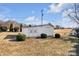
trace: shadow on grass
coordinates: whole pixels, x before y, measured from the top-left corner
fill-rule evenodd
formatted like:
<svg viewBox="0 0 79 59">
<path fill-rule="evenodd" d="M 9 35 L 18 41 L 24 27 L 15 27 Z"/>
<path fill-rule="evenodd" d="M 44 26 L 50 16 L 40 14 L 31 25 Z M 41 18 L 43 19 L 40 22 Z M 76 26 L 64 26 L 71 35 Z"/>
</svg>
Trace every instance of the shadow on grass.
<svg viewBox="0 0 79 59">
<path fill-rule="evenodd" d="M 75 53 L 76 51 L 76 56 L 79 56 L 79 42 L 78 44 L 73 47 L 76 48 Z"/>
<path fill-rule="evenodd" d="M 68 56 L 79 56 L 79 44 L 73 46 L 71 47 L 75 49 L 69 51 L 69 53 L 72 53 Z"/>
<path fill-rule="evenodd" d="M 8 41 L 15 42 L 23 42 L 23 41 L 11 40 Z"/>
<path fill-rule="evenodd" d="M 74 37 L 70 37 L 68 38 L 64 39 L 66 38 L 62 39 L 65 41 L 71 41 L 71 43 L 78 43 L 79 42 L 79 38 Z"/>
<path fill-rule="evenodd" d="M 67 39 L 67 41 L 71 41 L 71 43 L 75 44 L 73 45 L 71 50 L 68 52 L 71 53 L 69 56 L 79 56 L 79 38 L 74 37 L 76 38 L 71 38 Z"/>
</svg>

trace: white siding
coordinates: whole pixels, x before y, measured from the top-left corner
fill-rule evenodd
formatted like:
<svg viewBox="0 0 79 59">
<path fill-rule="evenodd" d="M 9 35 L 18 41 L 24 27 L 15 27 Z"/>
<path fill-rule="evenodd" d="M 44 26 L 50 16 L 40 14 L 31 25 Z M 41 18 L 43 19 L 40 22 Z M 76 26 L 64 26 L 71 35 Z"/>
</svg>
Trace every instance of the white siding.
<svg viewBox="0 0 79 59">
<path fill-rule="evenodd" d="M 54 28 L 51 26 L 44 26 L 40 27 L 32 27 L 26 28 L 22 28 L 22 33 L 29 37 L 36 37 L 40 36 L 41 33 L 44 33 L 48 35 L 46 36 L 53 36 L 54 32 Z"/>
</svg>

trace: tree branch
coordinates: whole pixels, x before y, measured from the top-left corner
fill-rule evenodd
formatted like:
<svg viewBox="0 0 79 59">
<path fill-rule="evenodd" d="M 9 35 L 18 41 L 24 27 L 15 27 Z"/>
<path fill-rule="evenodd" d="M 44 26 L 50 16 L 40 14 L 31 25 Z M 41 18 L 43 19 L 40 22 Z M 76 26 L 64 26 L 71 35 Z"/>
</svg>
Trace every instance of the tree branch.
<svg viewBox="0 0 79 59">
<path fill-rule="evenodd" d="M 73 17 L 69 14 L 68 15 L 70 18 L 71 19 L 77 23 L 78 25 L 79 23 L 79 21 Z"/>
</svg>

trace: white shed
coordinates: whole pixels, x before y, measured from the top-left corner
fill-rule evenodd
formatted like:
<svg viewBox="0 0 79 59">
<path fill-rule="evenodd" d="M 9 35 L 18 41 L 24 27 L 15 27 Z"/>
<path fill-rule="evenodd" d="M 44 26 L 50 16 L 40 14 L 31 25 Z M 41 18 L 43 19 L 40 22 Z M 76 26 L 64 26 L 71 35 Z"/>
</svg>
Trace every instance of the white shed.
<svg viewBox="0 0 79 59">
<path fill-rule="evenodd" d="M 51 24 L 45 24 L 43 25 L 39 25 L 31 26 L 23 27 L 22 29 L 22 33 L 26 35 L 28 37 L 41 37 L 39 36 L 43 33 L 48 35 L 46 36 L 53 36 L 54 34 L 54 26 Z"/>
</svg>

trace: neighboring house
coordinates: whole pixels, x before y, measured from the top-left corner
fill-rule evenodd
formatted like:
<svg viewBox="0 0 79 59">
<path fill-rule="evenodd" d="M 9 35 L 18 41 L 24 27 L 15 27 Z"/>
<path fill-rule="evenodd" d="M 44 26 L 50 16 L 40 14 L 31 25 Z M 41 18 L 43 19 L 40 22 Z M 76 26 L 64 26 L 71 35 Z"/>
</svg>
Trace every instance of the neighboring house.
<svg viewBox="0 0 79 59">
<path fill-rule="evenodd" d="M 28 37 L 40 37 L 42 33 L 47 34 L 47 36 L 53 36 L 54 34 L 54 26 L 51 24 L 46 24 L 42 25 L 38 25 L 32 26 L 23 27 L 22 29 L 22 33 L 26 35 Z"/>
</svg>

